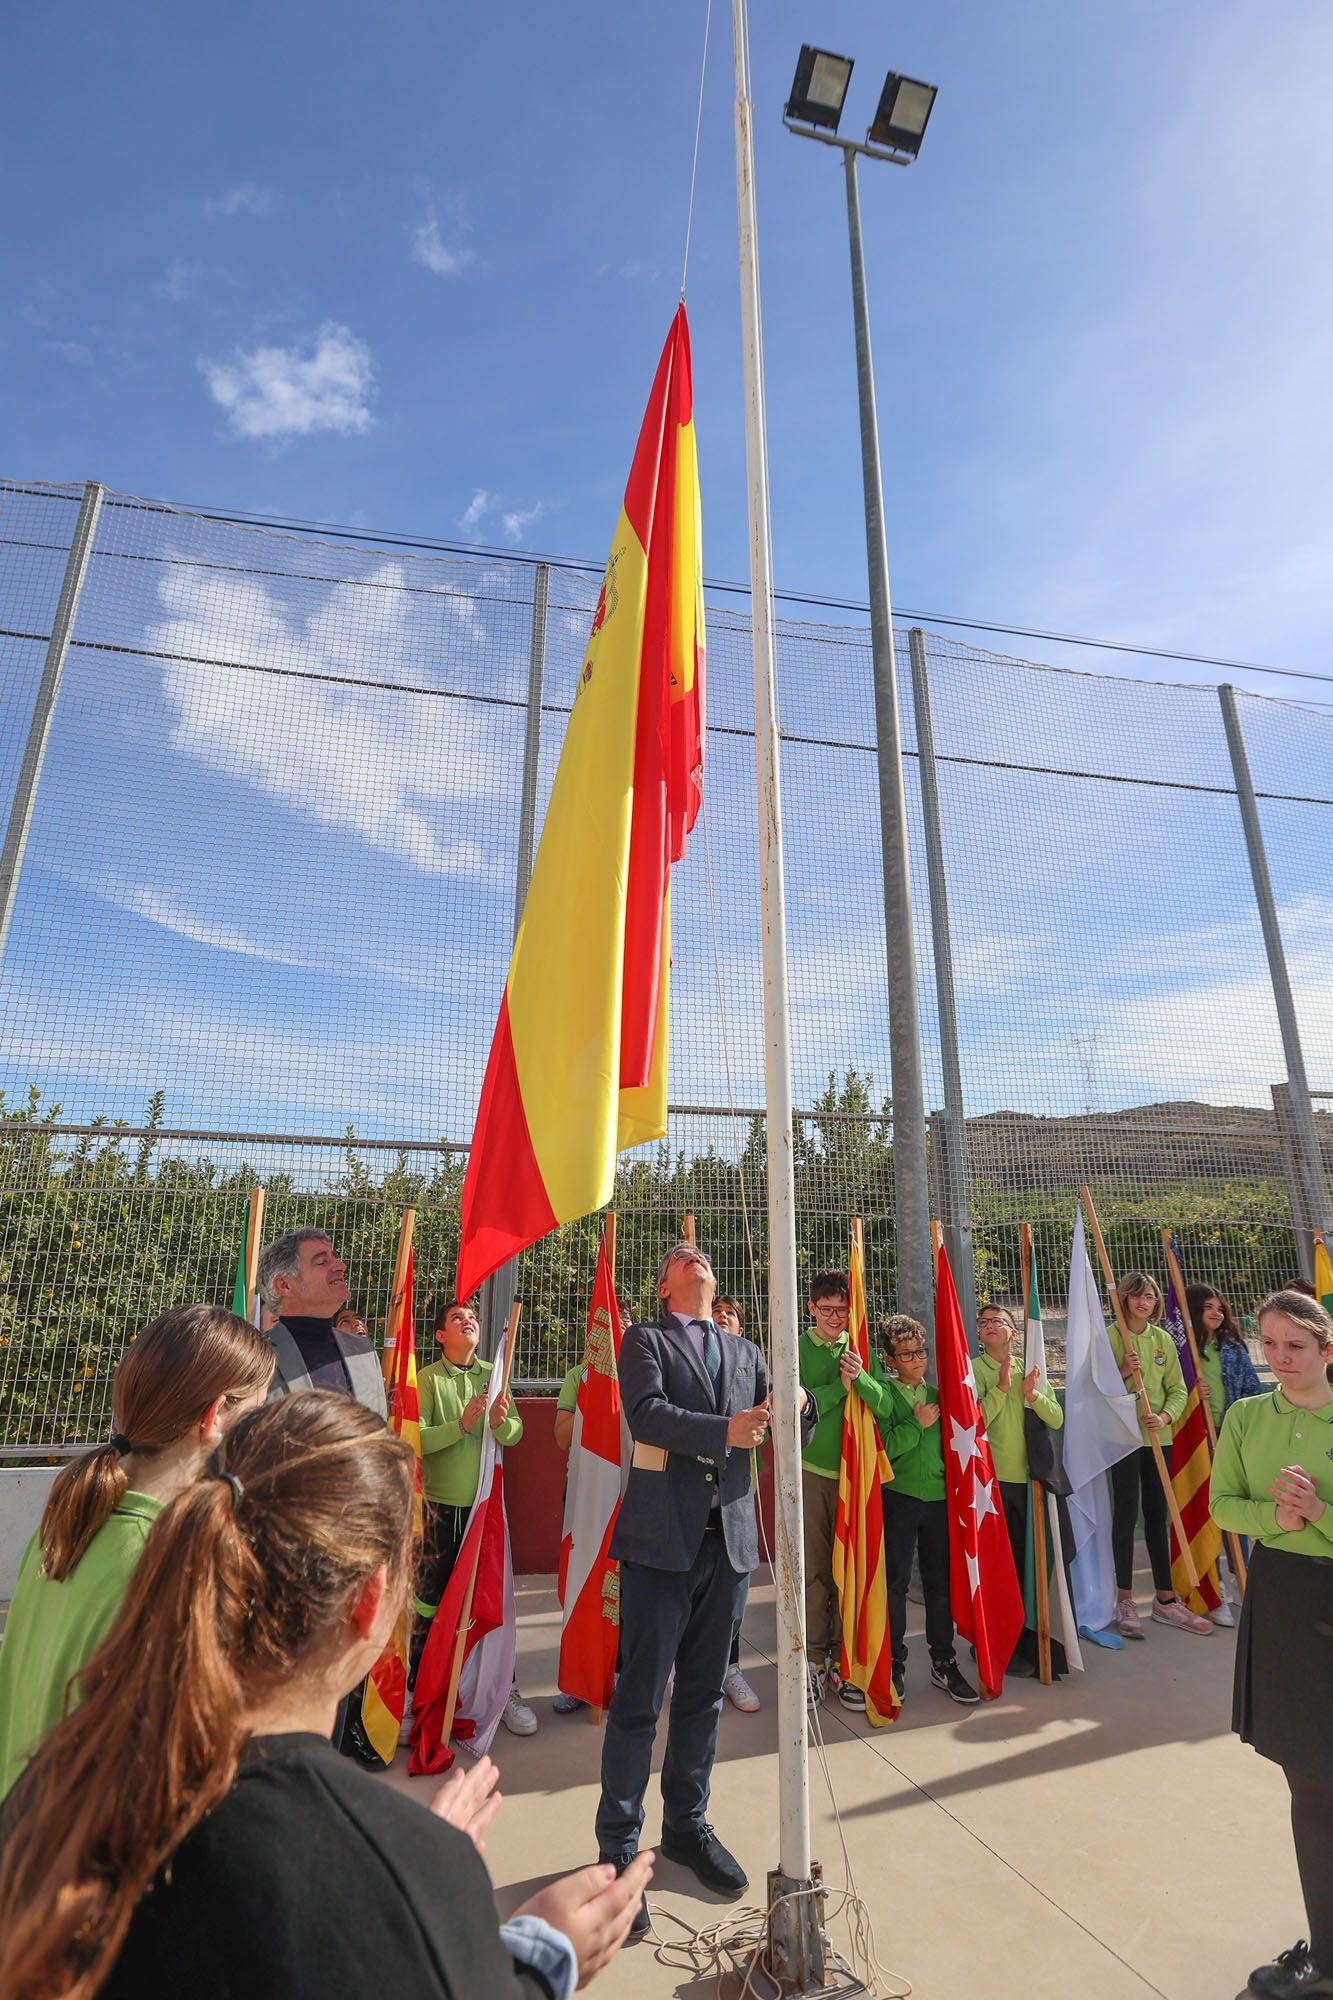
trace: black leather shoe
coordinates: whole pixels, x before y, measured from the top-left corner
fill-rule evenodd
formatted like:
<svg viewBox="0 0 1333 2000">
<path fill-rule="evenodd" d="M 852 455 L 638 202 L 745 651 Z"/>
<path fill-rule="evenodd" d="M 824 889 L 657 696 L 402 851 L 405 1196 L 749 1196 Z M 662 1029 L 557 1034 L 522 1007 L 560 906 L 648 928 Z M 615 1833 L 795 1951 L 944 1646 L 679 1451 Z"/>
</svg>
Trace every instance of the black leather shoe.
<svg viewBox="0 0 1333 2000">
<path fill-rule="evenodd" d="M 690 1869 L 707 1888 L 726 1896 L 740 1896 L 748 1887 L 748 1879 L 737 1861 L 719 1841 L 710 1825 L 703 1822 L 681 1833 L 664 1826 L 659 1851 L 661 1855 Z"/>
<path fill-rule="evenodd" d="M 646 1936 L 651 1926 L 651 1921 L 645 1896 L 641 1898 L 630 1925 L 627 1942 Z M 611 1854 L 599 1854 L 599 1862 L 603 1864 L 609 1863 L 615 1867 L 617 1877 L 622 1875 L 635 1857 L 631 1853 Z"/>
<path fill-rule="evenodd" d="M 1299 1940 L 1296 1945 L 1281 1953 L 1275 1961 L 1255 1969 L 1249 1976 L 1248 1991 L 1264 2000 L 1304 2000 L 1304 1996 L 1333 1995 L 1333 1979 L 1325 1974 L 1313 1958 L 1305 1940 Z"/>
</svg>

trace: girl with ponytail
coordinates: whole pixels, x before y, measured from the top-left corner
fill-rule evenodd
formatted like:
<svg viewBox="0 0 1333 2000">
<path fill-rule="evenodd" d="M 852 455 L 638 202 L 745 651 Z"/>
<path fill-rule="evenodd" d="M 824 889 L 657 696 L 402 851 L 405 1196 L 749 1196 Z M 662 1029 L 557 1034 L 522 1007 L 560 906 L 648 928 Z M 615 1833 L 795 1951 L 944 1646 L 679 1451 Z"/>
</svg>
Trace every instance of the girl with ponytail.
<svg viewBox="0 0 1333 2000">
<path fill-rule="evenodd" d="M 414 1455 L 375 1415 L 347 1396 L 314 1389 L 242 1416 L 218 1446 L 199 1480 L 165 1508 L 151 1531 L 114 1626 L 83 1674 L 81 1703 L 49 1735 L 6 1804 L 0 1860 L 0 1993 L 12 2000 L 167 2000 L 188 1987 L 192 2000 L 288 2000 L 300 1992 L 338 2000 L 384 1991 L 423 2000 L 566 1998 L 613 1957 L 643 1896 L 652 1856 L 640 1857 L 618 1879 L 610 1864 L 586 1869 L 543 1890 L 501 1932 L 479 1847 L 500 1800 L 489 1758 L 450 1777 L 428 1811 L 340 1756 L 327 1741 L 340 1701 L 380 1657 L 410 1597 Z"/>
<path fill-rule="evenodd" d="M 112 1624 L 151 1525 L 162 1507 L 198 1476 L 205 1458 L 237 1416 L 263 1400 L 275 1361 L 272 1348 L 250 1323 L 210 1304 L 174 1308 L 157 1318 L 134 1340 L 117 1368 L 112 1389 L 113 1437 L 62 1470 L 52 1486 L 42 1520 L 23 1557 L 0 1651 L 0 1798 L 10 1790 L 34 1749 L 77 1695 L 76 1678 Z"/>
</svg>

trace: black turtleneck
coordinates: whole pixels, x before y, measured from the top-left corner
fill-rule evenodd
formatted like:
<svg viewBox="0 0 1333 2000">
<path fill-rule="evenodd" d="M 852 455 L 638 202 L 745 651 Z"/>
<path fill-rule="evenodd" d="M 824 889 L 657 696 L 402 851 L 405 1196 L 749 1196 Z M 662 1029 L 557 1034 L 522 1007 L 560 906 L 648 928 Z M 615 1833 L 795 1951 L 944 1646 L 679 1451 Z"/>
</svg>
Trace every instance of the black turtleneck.
<svg viewBox="0 0 1333 2000">
<path fill-rule="evenodd" d="M 301 1354 L 313 1387 L 351 1393 L 351 1387 L 338 1345 L 332 1318 L 283 1315 L 281 1322 L 291 1334 Z"/>
</svg>

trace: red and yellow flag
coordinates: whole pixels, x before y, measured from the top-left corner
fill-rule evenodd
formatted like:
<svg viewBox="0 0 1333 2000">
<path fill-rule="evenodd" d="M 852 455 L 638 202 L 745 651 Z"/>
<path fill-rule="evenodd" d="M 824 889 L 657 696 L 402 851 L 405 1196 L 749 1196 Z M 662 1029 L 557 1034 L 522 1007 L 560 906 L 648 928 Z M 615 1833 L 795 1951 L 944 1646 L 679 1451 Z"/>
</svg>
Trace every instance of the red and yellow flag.
<svg viewBox="0 0 1333 2000">
<path fill-rule="evenodd" d="M 411 1445 L 415 1454 L 413 1520 L 414 1536 L 422 1536 L 423 1512 L 418 1390 L 413 1324 L 413 1256 L 409 1249 L 387 1390 L 389 1428 Z M 410 1605 L 400 1620 L 388 1647 L 367 1678 L 362 1699 L 362 1724 L 372 1744 L 386 1766 L 393 1762 L 405 1709 L 408 1654 L 412 1613 Z"/>
<path fill-rule="evenodd" d="M 647 407 L 596 610 L 537 852 L 486 1071 L 462 1194 L 457 1296 L 467 1298 L 505 1261 L 560 1224 L 606 1205 L 612 1191 L 617 1152 L 665 1134 L 669 940 L 669 870 L 682 855 L 701 802 L 704 719 L 704 640 L 700 513 L 687 320 L 682 304 L 668 334 Z"/>
<path fill-rule="evenodd" d="M 1314 1286 L 1320 1301 L 1327 1311 L 1333 1312 L 1333 1266 L 1322 1233 L 1316 1232 L 1314 1238 Z"/>
<path fill-rule="evenodd" d="M 865 1693 L 867 1720 L 875 1728 L 895 1721 L 901 1707 L 893 1680 L 881 1485 L 893 1477 L 873 1416 L 862 1398 L 853 1391 L 845 1400 L 833 1556 L 833 1578 L 838 1591 L 842 1623 L 840 1675 Z M 858 1230 L 853 1231 L 849 1276 L 849 1342 L 869 1369 L 863 1255 Z"/>
<path fill-rule="evenodd" d="M 1217 1565 L 1222 1551 L 1222 1534 L 1213 1520 L 1208 1507 L 1211 1455 L 1206 1423 L 1184 1319 L 1185 1300 L 1177 1292 L 1179 1261 L 1173 1239 L 1170 1247 L 1163 1323 L 1175 1345 L 1187 1391 L 1187 1403 L 1171 1434 L 1171 1478 L 1199 1584 L 1197 1591 L 1191 1584 L 1174 1524 L 1170 1531 L 1172 1580 L 1178 1595 L 1195 1612 L 1205 1616 L 1222 1602 Z"/>
<path fill-rule="evenodd" d="M 618 1370 L 621 1324 L 604 1229 L 599 1247 L 571 1445 L 559 1569 L 559 1594 L 563 1613 L 557 1681 L 560 1690 L 596 1708 L 608 1708 L 613 1691 L 619 1639 L 619 1565 L 608 1553 L 622 1493 L 622 1421 Z"/>
</svg>

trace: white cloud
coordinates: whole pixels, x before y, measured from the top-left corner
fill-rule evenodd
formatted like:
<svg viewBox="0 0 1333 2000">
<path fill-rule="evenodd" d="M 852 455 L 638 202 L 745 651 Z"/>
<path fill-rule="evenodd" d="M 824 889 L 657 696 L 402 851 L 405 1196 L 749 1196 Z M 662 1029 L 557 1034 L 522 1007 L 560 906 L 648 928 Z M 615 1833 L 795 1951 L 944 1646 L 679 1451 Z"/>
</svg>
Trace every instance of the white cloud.
<svg viewBox="0 0 1333 2000">
<path fill-rule="evenodd" d="M 459 527 L 469 529 L 478 525 L 482 518 L 494 508 L 495 498 L 483 489 L 478 489 L 458 522 Z"/>
<path fill-rule="evenodd" d="M 229 362 L 201 357 L 198 364 L 213 400 L 224 410 L 233 435 L 249 439 L 281 440 L 331 430 L 346 436 L 365 432 L 373 422 L 368 403 L 374 391 L 375 368 L 370 348 L 343 324 L 326 321 L 312 339 L 286 347 L 262 345 L 249 352 L 238 350 Z"/>
<path fill-rule="evenodd" d="M 169 266 L 163 277 L 153 288 L 156 293 L 175 302 L 180 302 L 188 296 L 203 269 L 202 262 L 176 258 Z"/>
<path fill-rule="evenodd" d="M 180 903 L 161 890 L 144 882 L 126 882 L 110 874 L 91 876 L 71 875 L 83 889 L 104 901 L 173 934 L 231 955 L 302 969 L 312 969 L 316 961 L 283 952 L 265 940 L 258 939 L 226 923 L 217 922 Z"/>
<path fill-rule="evenodd" d="M 507 538 L 516 544 L 521 541 L 528 526 L 540 518 L 544 512 L 544 503 L 538 501 L 531 509 L 505 512 L 502 519 L 503 531 Z"/>
<path fill-rule="evenodd" d="M 521 723 L 510 711 L 421 696 L 391 696 L 355 684 L 372 663 L 376 680 L 420 682 L 422 652 L 439 657 L 438 626 L 423 632 L 401 563 L 388 560 L 365 578 L 328 588 L 314 611 L 290 610 L 258 580 L 223 578 L 203 596 L 184 571 L 167 573 L 159 589 L 166 618 L 152 629 L 151 646 L 182 660 L 164 671 L 162 685 L 174 719 L 171 742 L 177 750 L 275 800 L 300 818 L 342 831 L 426 874 L 491 879 L 497 867 L 474 830 L 486 806 L 511 790 Z M 453 592 L 434 602 L 475 645 L 477 612 L 472 598 Z M 206 664 L 239 656 L 321 680 L 283 679 Z"/>
<path fill-rule="evenodd" d="M 61 356 L 66 361 L 78 366 L 85 366 L 90 364 L 93 358 L 92 350 L 84 343 L 65 340 L 56 340 L 48 343 L 52 350 Z"/>
<path fill-rule="evenodd" d="M 245 212 L 262 218 L 274 213 L 278 205 L 278 196 L 272 188 L 253 182 L 247 182 L 229 188 L 220 196 L 210 199 L 205 206 L 205 213 L 210 216 L 234 217 Z"/>
<path fill-rule="evenodd" d="M 411 259 L 436 275 L 444 277 L 457 276 L 474 261 L 472 251 L 460 245 L 447 245 L 443 239 L 438 218 L 432 213 L 426 221 L 416 227 L 412 235 Z"/>
</svg>

